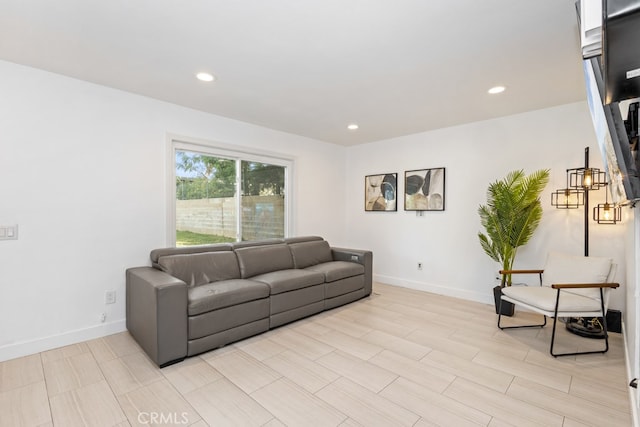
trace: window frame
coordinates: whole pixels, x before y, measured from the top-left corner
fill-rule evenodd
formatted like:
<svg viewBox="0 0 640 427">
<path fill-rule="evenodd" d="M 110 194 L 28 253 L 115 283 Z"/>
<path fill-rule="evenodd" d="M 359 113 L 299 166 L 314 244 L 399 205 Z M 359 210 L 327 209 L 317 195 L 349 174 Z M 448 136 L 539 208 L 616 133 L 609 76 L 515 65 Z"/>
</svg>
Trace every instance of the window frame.
<svg viewBox="0 0 640 427">
<path fill-rule="evenodd" d="M 284 237 L 289 237 L 293 228 L 292 203 L 293 186 L 294 158 L 282 154 L 246 147 L 230 145 L 176 135 L 167 135 L 166 175 L 167 179 L 166 186 L 167 203 L 166 222 L 166 242 L 169 247 L 174 247 L 176 243 L 176 175 L 175 171 L 176 151 L 185 151 L 232 160 L 238 162 L 243 161 L 265 163 L 284 167 L 284 198 Z M 241 212 L 241 192 L 240 168 L 236 168 L 236 209 Z M 241 222 L 242 216 L 238 214 L 236 226 L 236 242 L 242 237 Z"/>
</svg>

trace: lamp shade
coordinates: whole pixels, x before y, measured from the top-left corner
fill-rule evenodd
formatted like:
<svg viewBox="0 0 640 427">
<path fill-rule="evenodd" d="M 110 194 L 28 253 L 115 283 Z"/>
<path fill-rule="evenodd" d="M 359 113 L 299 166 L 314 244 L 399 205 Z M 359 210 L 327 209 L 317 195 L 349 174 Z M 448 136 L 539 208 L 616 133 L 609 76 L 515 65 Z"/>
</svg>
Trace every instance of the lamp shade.
<svg viewBox="0 0 640 427">
<path fill-rule="evenodd" d="M 621 221 L 621 207 L 613 205 L 607 202 L 606 203 L 600 204 L 593 208 L 593 220 L 600 224 L 608 224 L 613 225 Z"/>
<path fill-rule="evenodd" d="M 570 171 L 569 187 L 574 188 L 588 190 L 598 190 L 607 184 L 606 173 L 596 168 L 578 168 Z"/>
<path fill-rule="evenodd" d="M 576 209 L 585 204 L 584 196 L 584 191 L 582 190 L 571 188 L 566 188 L 554 191 L 551 195 L 551 205 L 559 209 Z"/>
</svg>

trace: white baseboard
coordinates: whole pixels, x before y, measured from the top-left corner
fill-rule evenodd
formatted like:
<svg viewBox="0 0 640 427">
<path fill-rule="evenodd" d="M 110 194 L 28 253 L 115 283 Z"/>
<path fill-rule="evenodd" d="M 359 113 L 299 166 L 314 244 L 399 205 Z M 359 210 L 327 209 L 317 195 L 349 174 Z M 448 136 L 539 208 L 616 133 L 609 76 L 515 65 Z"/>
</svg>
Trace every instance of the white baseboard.
<svg viewBox="0 0 640 427">
<path fill-rule="evenodd" d="M 479 292 L 456 289 L 452 289 L 446 286 L 397 278 L 396 277 L 380 275 L 374 275 L 374 281 L 380 283 L 398 286 L 412 289 L 435 293 L 436 294 L 454 297 L 458 298 L 487 304 L 494 304 L 493 293 L 493 285 L 489 284 L 487 286 L 486 292 Z"/>
<path fill-rule="evenodd" d="M 82 329 L 75 330 L 59 334 L 37 339 L 8 344 L 0 347 L 0 362 L 37 353 L 76 343 L 101 337 L 125 331 L 127 322 L 123 319 Z"/>
</svg>

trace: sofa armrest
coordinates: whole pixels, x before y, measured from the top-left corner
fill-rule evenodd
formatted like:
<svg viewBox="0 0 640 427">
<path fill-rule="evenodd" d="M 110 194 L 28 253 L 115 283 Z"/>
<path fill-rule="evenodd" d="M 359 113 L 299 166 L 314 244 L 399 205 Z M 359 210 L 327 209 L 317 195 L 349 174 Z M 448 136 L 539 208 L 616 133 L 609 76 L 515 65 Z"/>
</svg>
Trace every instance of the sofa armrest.
<svg viewBox="0 0 640 427">
<path fill-rule="evenodd" d="M 152 267 L 134 267 L 126 270 L 126 321 L 127 329 L 154 362 L 161 367 L 183 359 L 187 356 L 187 286 L 183 281 Z"/>
<path fill-rule="evenodd" d="M 364 283 L 365 295 L 370 295 L 372 291 L 372 251 L 349 249 L 343 248 L 331 247 L 332 255 L 334 261 L 345 261 L 358 263 L 364 266 Z"/>
</svg>

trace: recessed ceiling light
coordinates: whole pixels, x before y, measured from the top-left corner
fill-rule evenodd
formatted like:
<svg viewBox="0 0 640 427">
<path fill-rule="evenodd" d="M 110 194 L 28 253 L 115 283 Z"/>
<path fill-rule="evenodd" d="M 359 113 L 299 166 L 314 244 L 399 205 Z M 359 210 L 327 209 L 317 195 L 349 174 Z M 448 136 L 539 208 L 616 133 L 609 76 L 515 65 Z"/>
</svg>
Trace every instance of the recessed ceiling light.
<svg viewBox="0 0 640 427">
<path fill-rule="evenodd" d="M 488 91 L 489 94 L 496 94 L 504 92 L 506 89 L 506 87 L 504 86 L 497 86 L 490 88 Z"/>
<path fill-rule="evenodd" d="M 201 72 L 196 74 L 197 79 L 198 79 L 205 82 L 210 82 L 216 79 L 214 77 L 212 74 Z"/>
<path fill-rule="evenodd" d="M 347 126 L 348 129 L 354 131 L 352 130 L 357 130 L 359 127 L 359 125 L 355 123 L 352 123 Z"/>
</svg>

